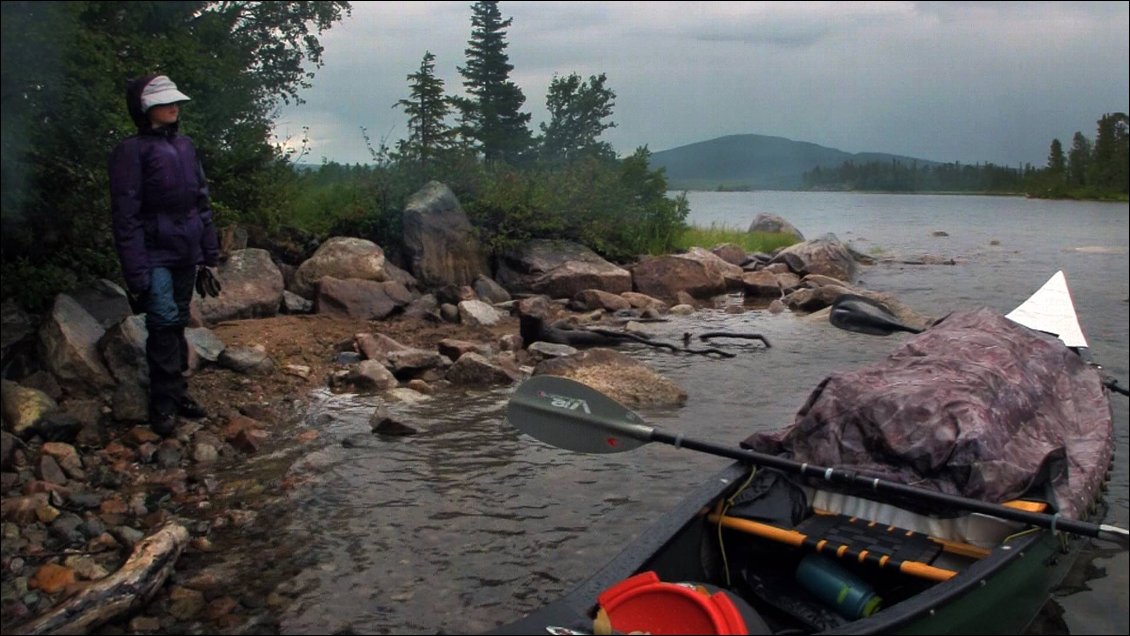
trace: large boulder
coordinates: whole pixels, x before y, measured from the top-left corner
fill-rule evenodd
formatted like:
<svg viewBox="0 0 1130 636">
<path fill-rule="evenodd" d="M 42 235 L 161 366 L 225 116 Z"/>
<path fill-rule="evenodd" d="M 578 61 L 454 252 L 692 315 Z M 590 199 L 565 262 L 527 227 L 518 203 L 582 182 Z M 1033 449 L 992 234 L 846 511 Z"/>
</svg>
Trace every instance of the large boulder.
<svg viewBox="0 0 1130 636">
<path fill-rule="evenodd" d="M 532 239 L 503 254 L 500 259 L 496 280 L 504 287 L 514 293 L 542 294 L 554 298 L 570 298 L 587 289 L 597 289 L 615 294 L 632 290 L 632 273 L 607 261 L 585 246 L 570 241 L 546 239 Z"/>
<path fill-rule="evenodd" d="M 740 267 L 733 266 L 708 251 L 703 250 L 687 254 L 664 255 L 644 259 L 631 268 L 634 291 L 674 304 L 679 302 L 678 293 L 682 291 L 696 299 L 704 299 L 726 293 L 732 276 L 740 284 L 742 271 Z"/>
<path fill-rule="evenodd" d="M 113 387 L 115 383 L 103 362 L 97 345 L 105 333 L 105 328 L 69 295 L 59 294 L 56 298 L 52 309 L 39 330 L 41 355 L 44 364 L 58 379 L 61 385 L 73 390 L 85 388 L 95 390 Z"/>
<path fill-rule="evenodd" d="M 220 267 L 217 276 L 223 289 L 217 297 L 198 297 L 202 317 L 208 324 L 215 324 L 226 320 L 270 317 L 277 314 L 283 300 L 284 282 L 282 273 L 265 249 L 250 248 L 233 252 Z"/>
<path fill-rule="evenodd" d="M 361 320 L 381 320 L 410 303 L 412 299 L 411 294 L 399 283 L 392 281 L 379 282 L 359 279 L 339 279 L 329 276 L 321 278 L 317 291 L 314 307 L 316 313 L 325 314 Z"/>
<path fill-rule="evenodd" d="M 323 243 L 312 256 L 301 264 L 295 272 L 292 284 L 292 291 L 307 299 L 313 299 L 319 282 L 324 277 L 329 276 L 339 279 L 357 279 L 381 282 L 390 279 L 385 267 L 386 261 L 383 250 L 373 242 L 363 239 L 348 237 L 333 237 Z"/>
<path fill-rule="evenodd" d="M 748 232 L 758 232 L 765 233 L 784 234 L 793 237 L 798 242 L 803 242 L 805 238 L 801 232 L 790 223 L 778 215 L 762 213 L 757 215 L 749 227 Z"/>
<path fill-rule="evenodd" d="M 831 233 L 821 238 L 792 245 L 777 252 L 771 262 L 784 262 L 799 276 L 814 274 L 829 276 L 849 283 L 853 281 L 858 269 L 858 265 L 849 248 Z"/>
<path fill-rule="evenodd" d="M 473 228 L 453 192 L 446 185 L 432 180 L 410 197 L 402 214 L 403 242 L 408 268 L 423 288 L 431 288 L 449 285 L 459 286 L 470 285 L 480 276 L 488 272 L 486 260 Z"/>
<path fill-rule="evenodd" d="M 105 330 L 110 328 L 132 313 L 126 292 L 118 284 L 106 279 L 101 279 L 83 288 L 71 291 L 69 295 L 91 315 Z"/>
</svg>

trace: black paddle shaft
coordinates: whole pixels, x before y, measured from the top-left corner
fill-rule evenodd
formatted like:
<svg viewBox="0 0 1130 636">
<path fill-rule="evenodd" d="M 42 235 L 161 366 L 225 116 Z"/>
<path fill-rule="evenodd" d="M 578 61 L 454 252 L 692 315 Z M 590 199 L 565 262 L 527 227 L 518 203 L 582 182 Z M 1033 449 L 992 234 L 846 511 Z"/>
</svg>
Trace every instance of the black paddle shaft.
<svg viewBox="0 0 1130 636">
<path fill-rule="evenodd" d="M 675 435 L 653 428 L 651 432 L 651 440 L 681 448 L 686 448 L 729 458 L 739 461 L 824 480 L 830 483 L 846 484 L 871 490 L 877 493 L 922 499 L 966 511 L 982 513 L 994 517 L 1026 523 L 1030 525 L 1113 541 L 1126 549 L 1128 539 L 1127 530 L 1103 524 L 1099 525 L 1053 515 L 1029 512 L 978 500 L 934 491 L 862 475 L 853 471 L 817 466 L 750 450 L 728 447 Z"/>
</svg>

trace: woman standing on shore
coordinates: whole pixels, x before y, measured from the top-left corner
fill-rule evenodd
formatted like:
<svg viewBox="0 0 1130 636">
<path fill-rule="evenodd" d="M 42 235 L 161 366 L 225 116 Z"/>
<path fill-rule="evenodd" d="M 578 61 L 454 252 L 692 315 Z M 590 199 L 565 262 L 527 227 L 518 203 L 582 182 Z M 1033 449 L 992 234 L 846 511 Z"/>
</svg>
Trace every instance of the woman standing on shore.
<svg viewBox="0 0 1130 636">
<path fill-rule="evenodd" d="M 187 392 L 187 345 L 184 334 L 198 268 L 218 265 L 219 250 L 206 181 L 191 138 L 178 133 L 179 104 L 189 100 L 166 75 L 150 75 L 130 81 L 126 91 L 127 106 L 139 132 L 121 142 L 112 152 L 109 164 L 113 235 L 134 311 L 145 313 L 147 330 L 146 355 L 149 371 L 149 416 L 151 429 L 165 437 L 176 430 L 178 414 L 197 419 L 207 414 Z"/>
</svg>

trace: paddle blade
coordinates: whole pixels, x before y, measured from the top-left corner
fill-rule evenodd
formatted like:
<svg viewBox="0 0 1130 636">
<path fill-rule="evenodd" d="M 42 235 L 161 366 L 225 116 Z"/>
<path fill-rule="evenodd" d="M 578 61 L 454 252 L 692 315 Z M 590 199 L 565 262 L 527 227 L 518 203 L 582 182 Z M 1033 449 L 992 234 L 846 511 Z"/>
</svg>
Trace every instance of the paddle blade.
<svg viewBox="0 0 1130 636">
<path fill-rule="evenodd" d="M 868 298 L 856 295 L 844 294 L 833 303 L 829 318 L 830 323 L 839 328 L 858 333 L 873 335 L 889 335 L 896 331 L 904 331 L 912 333 L 918 333 L 922 331 L 899 322 L 895 316 L 881 304 Z"/>
<path fill-rule="evenodd" d="M 507 419 L 519 430 L 539 440 L 564 449 L 587 453 L 615 453 L 631 450 L 649 442 L 654 429 L 646 425 L 637 414 L 587 385 L 562 377 L 544 375 L 531 377 L 518 387 L 507 405 Z"/>
</svg>

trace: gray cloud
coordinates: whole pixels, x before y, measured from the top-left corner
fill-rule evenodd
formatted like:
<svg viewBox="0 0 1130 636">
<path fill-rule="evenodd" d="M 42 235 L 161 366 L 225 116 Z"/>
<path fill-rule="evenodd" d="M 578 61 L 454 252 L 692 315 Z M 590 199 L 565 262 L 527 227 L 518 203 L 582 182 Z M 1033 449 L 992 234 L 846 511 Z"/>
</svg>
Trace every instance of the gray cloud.
<svg viewBox="0 0 1130 636">
<path fill-rule="evenodd" d="M 605 74 L 617 97 L 613 127 L 605 136 L 621 153 L 645 145 L 660 150 L 730 134 L 754 133 L 781 136 L 856 152 L 881 151 L 945 161 L 1043 164 L 1052 138 L 1068 143 L 1077 130 L 1093 138 L 1096 120 L 1104 113 L 1128 110 L 1130 87 L 1130 5 L 1124 2 L 1090 3 L 943 2 L 939 3 L 799 3 L 501 2 L 502 14 L 515 20 L 507 33 L 514 80 L 523 90 L 535 125 L 545 120 L 544 96 L 554 73 Z M 309 161 L 365 162 L 370 158 L 360 131 L 365 127 L 373 141 L 393 143 L 406 134 L 406 117 L 392 105 L 409 94 L 406 76 L 416 70 L 426 50 L 436 55 L 436 70 L 450 94 L 462 94 L 462 79 L 458 73 L 470 33 L 470 2 L 355 2 L 352 16 L 323 36 L 326 63 L 303 96 L 307 103 L 280 111 L 278 135 L 299 138 L 305 125 L 310 135 Z"/>
</svg>

